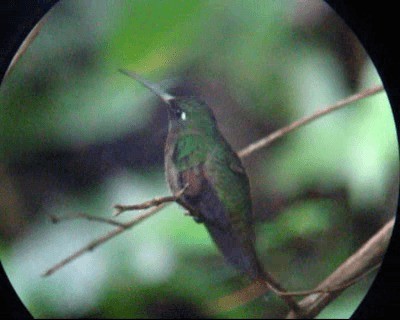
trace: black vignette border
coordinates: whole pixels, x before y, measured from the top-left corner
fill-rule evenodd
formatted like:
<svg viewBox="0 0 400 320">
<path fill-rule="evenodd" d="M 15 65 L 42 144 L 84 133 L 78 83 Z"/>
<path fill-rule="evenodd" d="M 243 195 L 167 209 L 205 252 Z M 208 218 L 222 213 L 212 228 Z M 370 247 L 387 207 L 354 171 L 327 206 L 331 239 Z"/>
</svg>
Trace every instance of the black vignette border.
<svg viewBox="0 0 400 320">
<path fill-rule="evenodd" d="M 396 8 L 394 3 L 369 2 L 338 0 L 325 0 L 344 20 L 355 33 L 367 51 L 375 65 L 386 89 L 397 125 L 399 121 L 399 105 L 400 89 L 398 85 L 400 81 L 400 65 L 399 61 L 400 51 L 395 42 L 395 37 L 399 28 Z M 0 74 L 2 79 L 12 58 L 25 38 L 35 25 L 52 6 L 56 4 L 59 0 L 1 0 L 0 5 L 0 37 L 1 41 L 0 60 Z M 400 279 L 396 276 L 400 266 L 399 249 L 399 228 L 397 220 L 396 222 L 392 238 L 381 269 L 369 292 L 354 314 L 352 318 L 357 319 L 373 318 L 388 315 L 395 311 L 400 303 L 398 292 L 400 288 Z M 32 318 L 16 294 L 8 280 L 3 269 L 0 264 L 0 299 L 3 305 L 0 310 L 0 314 L 8 318 Z"/>
<path fill-rule="evenodd" d="M 392 109 L 396 124 L 398 142 L 399 140 L 400 70 L 400 51 L 395 36 L 399 27 L 397 12 L 393 4 L 372 1 L 368 2 L 339 0 L 325 0 L 349 26 L 358 38 L 366 50 L 374 64 L 381 78 L 387 93 Z M 388 316 L 397 310 L 400 300 L 398 293 L 400 288 L 400 279 L 398 272 L 400 265 L 399 249 L 400 247 L 399 224 L 396 220 L 391 240 L 381 268 L 373 284 L 362 302 L 353 314 L 352 319 L 381 318 Z"/>
<path fill-rule="evenodd" d="M 2 82 L 9 65 L 21 44 L 33 28 L 39 21 L 59 0 L 1 0 L 0 5 L 0 78 Z M 0 317 L 6 319 L 32 319 L 32 317 L 17 295 L 6 275 L 3 267 L 0 261 Z"/>
</svg>

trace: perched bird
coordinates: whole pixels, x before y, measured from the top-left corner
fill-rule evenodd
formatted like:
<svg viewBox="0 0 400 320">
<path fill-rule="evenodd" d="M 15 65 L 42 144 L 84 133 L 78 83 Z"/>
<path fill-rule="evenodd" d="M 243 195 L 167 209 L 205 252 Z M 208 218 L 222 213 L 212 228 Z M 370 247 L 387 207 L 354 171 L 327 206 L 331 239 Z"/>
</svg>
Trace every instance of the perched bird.
<svg viewBox="0 0 400 320">
<path fill-rule="evenodd" d="M 180 205 L 187 209 L 196 221 L 204 224 L 215 243 L 229 264 L 248 276 L 251 280 L 267 282 L 268 286 L 276 291 L 284 291 L 276 281 L 263 268 L 255 251 L 255 235 L 253 223 L 249 180 L 244 167 L 237 155 L 218 129 L 215 117 L 207 104 L 199 98 L 192 96 L 174 96 L 164 91 L 155 84 L 130 71 L 119 70 L 125 74 L 135 79 L 154 93 L 164 101 L 168 109 L 169 125 L 168 134 L 165 146 L 165 173 L 171 191 L 175 194 L 184 188 L 184 193 L 176 200 Z"/>
</svg>

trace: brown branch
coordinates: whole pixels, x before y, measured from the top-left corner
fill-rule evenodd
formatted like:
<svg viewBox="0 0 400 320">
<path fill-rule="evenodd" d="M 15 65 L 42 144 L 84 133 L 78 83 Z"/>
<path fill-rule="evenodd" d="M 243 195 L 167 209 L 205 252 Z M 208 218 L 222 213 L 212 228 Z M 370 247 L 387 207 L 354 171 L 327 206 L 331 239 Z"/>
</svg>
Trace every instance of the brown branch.
<svg viewBox="0 0 400 320">
<path fill-rule="evenodd" d="M 142 221 L 150 217 L 163 208 L 169 203 L 178 200 L 182 195 L 188 186 L 188 183 L 182 189 L 172 196 L 157 198 L 143 203 L 139 205 L 131 206 L 120 206 L 122 205 L 115 206 L 122 211 L 121 212 L 128 210 L 147 209 L 145 208 L 155 207 L 149 210 L 129 221 L 124 223 L 109 219 L 80 213 L 64 217 L 59 217 L 52 215 L 49 216 L 53 223 L 56 223 L 60 221 L 80 218 L 91 221 L 95 221 L 109 224 L 118 227 L 101 237 L 96 239 L 53 266 L 43 273 L 42 276 L 48 276 L 52 274 L 85 253 L 91 251 L 98 246 L 137 224 Z"/>
<path fill-rule="evenodd" d="M 386 251 L 391 235 L 394 224 L 395 218 L 393 218 L 387 223 L 359 249 L 345 261 L 329 276 L 316 287 L 316 290 L 322 290 L 323 288 L 338 287 L 357 278 L 376 265 L 381 262 Z M 313 294 L 309 295 L 300 301 L 299 303 L 303 311 L 303 316 L 306 318 L 312 318 L 319 314 L 327 305 L 341 294 L 345 288 L 335 291 Z M 286 318 L 297 318 L 298 316 L 290 311 Z"/>
<path fill-rule="evenodd" d="M 245 158 L 254 152 L 269 145 L 276 140 L 282 137 L 288 133 L 305 125 L 323 116 L 333 112 L 348 105 L 349 104 L 361 99 L 375 94 L 380 92 L 384 90 L 383 86 L 376 86 L 357 93 L 339 101 L 336 103 L 318 111 L 311 115 L 295 121 L 288 125 L 255 142 L 249 145 L 238 152 L 238 156 L 241 158 Z"/>
<path fill-rule="evenodd" d="M 58 223 L 63 221 L 79 219 L 84 219 L 90 221 L 94 221 L 103 223 L 115 226 L 124 227 L 125 227 L 125 223 L 106 218 L 90 215 L 83 213 L 78 213 L 74 214 L 62 217 L 57 216 L 52 214 L 48 215 L 52 223 Z"/>
<path fill-rule="evenodd" d="M 294 300 L 292 296 L 288 295 L 283 295 L 280 293 L 285 293 L 287 292 L 280 284 L 270 273 L 265 270 L 264 271 L 264 279 L 261 279 L 256 282 L 260 282 L 263 284 L 265 283 L 270 290 L 271 290 L 286 302 L 286 303 L 294 313 L 300 316 L 302 314 L 302 310 L 300 306 L 298 304 L 296 300 Z"/>
<path fill-rule="evenodd" d="M 352 280 L 333 287 L 329 287 L 320 289 L 316 289 L 299 291 L 281 292 L 280 295 L 283 296 L 287 295 L 294 296 L 304 296 L 319 293 L 328 293 L 338 291 L 342 291 L 353 285 L 354 285 L 360 281 L 368 275 L 377 270 L 381 265 L 381 263 L 377 263 L 376 265 L 359 276 L 353 279 Z"/>
<path fill-rule="evenodd" d="M 229 311 L 247 303 L 265 294 L 270 289 L 265 287 L 262 283 L 254 281 L 248 286 L 233 293 L 218 299 L 215 301 L 209 304 L 209 309 L 216 313 Z M 282 298 L 286 296 L 304 296 L 319 293 L 328 293 L 336 291 L 342 291 L 351 286 L 357 283 L 381 266 L 381 263 L 379 263 L 359 276 L 345 283 L 343 283 L 334 287 L 328 287 L 324 288 L 300 291 L 279 291 L 275 290 L 275 293 Z M 296 309 L 296 316 L 302 315 L 302 308 L 297 305 Z"/>
<path fill-rule="evenodd" d="M 155 198 L 140 204 L 130 205 L 115 205 L 114 207 L 117 211 L 112 215 L 116 216 L 126 211 L 130 211 L 137 210 L 147 209 L 151 207 L 157 206 L 160 204 L 170 202 L 174 202 L 179 199 L 187 188 L 189 184 L 186 184 L 181 190 L 174 195 L 170 196 L 162 197 Z"/>
<path fill-rule="evenodd" d="M 279 291 L 263 279 L 259 281 L 254 281 L 249 285 L 242 289 L 236 291 L 231 294 L 222 297 L 208 304 L 208 309 L 216 313 L 229 311 L 247 303 L 265 294 L 269 291 L 272 291 L 285 301 L 292 311 L 298 315 L 302 315 L 302 310 L 298 303 L 293 299 L 291 294 L 283 289 L 279 284 Z M 274 283 L 277 284 L 276 280 Z"/>
<path fill-rule="evenodd" d="M 119 226 L 110 232 L 99 238 L 93 241 L 88 244 L 53 266 L 46 271 L 41 275 L 44 277 L 49 276 L 66 265 L 85 253 L 89 252 L 93 250 L 100 245 L 136 225 L 140 222 L 148 218 L 153 215 L 159 211 L 167 205 L 167 203 L 163 203 L 137 216 L 133 219 Z"/>
<path fill-rule="evenodd" d="M 46 24 L 48 17 L 46 14 L 34 27 L 23 41 L 18 50 L 12 59 L 11 63 L 10 64 L 7 69 L 3 79 L 8 75 L 9 75 L 12 69 L 13 69 L 17 62 L 25 52 L 37 36 L 41 30 L 44 25 Z"/>
</svg>

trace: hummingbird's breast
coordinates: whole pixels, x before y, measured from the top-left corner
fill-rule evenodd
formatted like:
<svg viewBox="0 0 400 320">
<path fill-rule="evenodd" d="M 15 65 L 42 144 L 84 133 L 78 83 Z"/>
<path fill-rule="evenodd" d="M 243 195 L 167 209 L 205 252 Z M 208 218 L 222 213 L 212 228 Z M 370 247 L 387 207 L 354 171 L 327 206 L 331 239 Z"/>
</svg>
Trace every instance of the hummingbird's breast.
<svg viewBox="0 0 400 320">
<path fill-rule="evenodd" d="M 174 146 L 172 145 L 168 145 L 168 140 L 167 138 L 167 143 L 165 149 L 165 161 L 164 159 L 165 171 L 166 179 L 168 183 L 169 187 L 172 192 L 172 193 L 176 193 L 181 189 L 178 182 L 179 178 L 178 175 L 178 171 L 176 166 L 173 161 Z"/>
<path fill-rule="evenodd" d="M 170 130 L 168 134 L 165 149 L 165 168 L 166 178 L 170 188 L 173 193 L 180 191 L 184 187 L 186 183 L 191 183 L 189 189 L 192 189 L 198 182 L 196 178 L 199 174 L 198 169 L 204 162 L 209 152 L 209 144 L 201 134 L 193 132 L 185 133 L 185 134 Z M 187 177 L 183 177 L 188 170 L 193 171 L 189 178 Z M 187 193 L 191 190 L 187 190 Z"/>
</svg>

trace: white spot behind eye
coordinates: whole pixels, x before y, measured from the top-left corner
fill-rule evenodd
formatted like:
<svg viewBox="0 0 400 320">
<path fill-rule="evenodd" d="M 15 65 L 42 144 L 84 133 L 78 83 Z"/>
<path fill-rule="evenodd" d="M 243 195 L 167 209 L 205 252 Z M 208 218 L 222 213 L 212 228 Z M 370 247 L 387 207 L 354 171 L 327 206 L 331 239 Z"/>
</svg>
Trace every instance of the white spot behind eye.
<svg viewBox="0 0 400 320">
<path fill-rule="evenodd" d="M 183 112 L 181 114 L 181 120 L 186 120 L 186 114 L 187 113 Z"/>
</svg>

